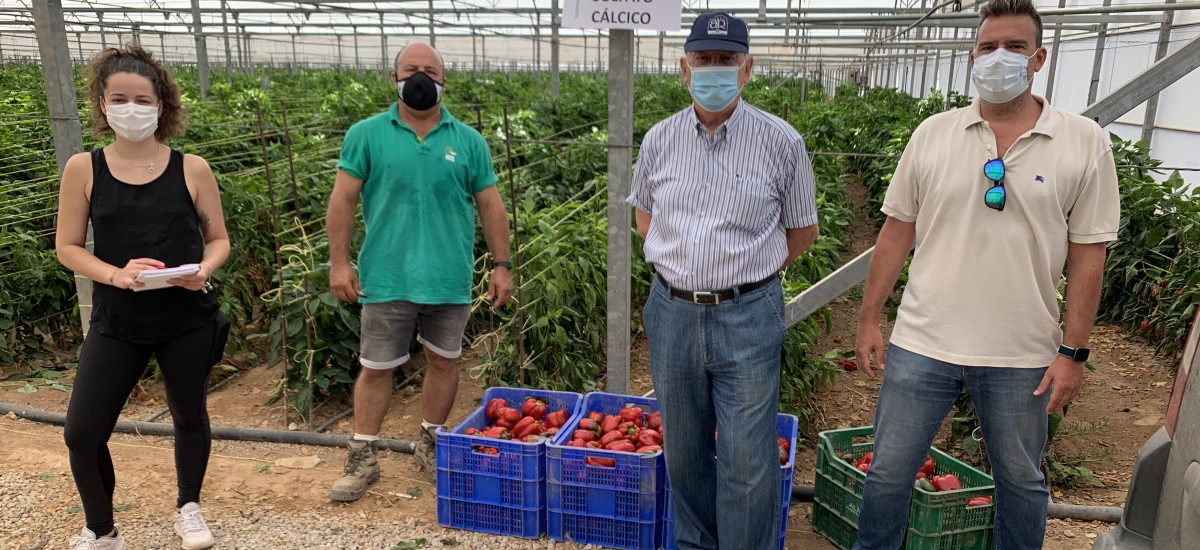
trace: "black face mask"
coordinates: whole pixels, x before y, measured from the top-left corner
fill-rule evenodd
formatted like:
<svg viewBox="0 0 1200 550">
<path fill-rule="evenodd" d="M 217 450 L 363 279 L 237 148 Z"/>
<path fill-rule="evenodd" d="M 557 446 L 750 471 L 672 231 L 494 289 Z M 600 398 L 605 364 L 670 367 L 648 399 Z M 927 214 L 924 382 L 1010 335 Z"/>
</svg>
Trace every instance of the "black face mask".
<svg viewBox="0 0 1200 550">
<path fill-rule="evenodd" d="M 442 85 L 437 83 L 424 73 L 417 71 L 402 81 L 397 82 L 397 90 L 402 103 L 417 111 L 424 111 L 434 107 L 440 102 L 442 93 Z"/>
</svg>

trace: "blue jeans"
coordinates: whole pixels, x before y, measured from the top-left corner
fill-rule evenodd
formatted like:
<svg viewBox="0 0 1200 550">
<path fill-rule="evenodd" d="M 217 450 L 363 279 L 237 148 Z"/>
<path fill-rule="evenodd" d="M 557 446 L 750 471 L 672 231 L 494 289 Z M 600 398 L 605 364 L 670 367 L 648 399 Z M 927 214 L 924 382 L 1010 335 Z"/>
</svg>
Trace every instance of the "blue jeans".
<svg viewBox="0 0 1200 550">
<path fill-rule="evenodd" d="M 642 316 L 649 343 L 651 374 L 662 417 L 666 463 L 673 496 L 673 525 L 677 549 L 709 548 L 770 549 L 777 548 L 780 505 L 780 471 L 776 441 L 781 352 L 785 333 L 782 292 L 779 280 L 716 305 L 700 305 L 672 296 L 656 277 Z"/>
<path fill-rule="evenodd" d="M 993 541 L 995 550 L 1041 549 L 1045 531 L 1048 492 L 1040 465 L 1047 432 L 1047 407 L 1051 391 L 1039 397 L 1032 395 L 1047 369 L 962 366 L 939 361 L 890 345 L 886 370 L 876 409 L 873 461 L 866 477 L 855 550 L 888 550 L 900 548 L 905 536 L 914 478 L 940 426 L 964 385 L 972 397 L 982 430 L 996 487 Z"/>
</svg>

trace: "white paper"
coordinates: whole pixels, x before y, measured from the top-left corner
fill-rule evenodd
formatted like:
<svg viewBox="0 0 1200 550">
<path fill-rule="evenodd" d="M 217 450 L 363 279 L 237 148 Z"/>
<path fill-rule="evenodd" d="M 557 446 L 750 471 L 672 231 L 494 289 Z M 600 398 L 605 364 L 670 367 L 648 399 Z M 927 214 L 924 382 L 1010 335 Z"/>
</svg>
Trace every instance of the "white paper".
<svg viewBox="0 0 1200 550">
<path fill-rule="evenodd" d="M 152 269 L 143 271 L 134 281 L 146 284 L 142 287 L 131 287 L 135 292 L 148 290 L 159 289 L 171 286 L 167 281 L 175 278 L 198 273 L 200 268 L 198 264 L 185 264 L 174 268 Z"/>
</svg>

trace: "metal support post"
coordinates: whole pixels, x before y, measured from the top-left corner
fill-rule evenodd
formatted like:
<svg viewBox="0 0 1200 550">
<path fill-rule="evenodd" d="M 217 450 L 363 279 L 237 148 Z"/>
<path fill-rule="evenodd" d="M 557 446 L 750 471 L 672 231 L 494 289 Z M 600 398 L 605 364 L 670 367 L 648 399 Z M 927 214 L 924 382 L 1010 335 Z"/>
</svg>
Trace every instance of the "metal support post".
<svg viewBox="0 0 1200 550">
<path fill-rule="evenodd" d="M 540 11 L 535 10 L 534 41 L 534 71 L 539 72 L 541 68 L 541 15 Z"/>
<path fill-rule="evenodd" d="M 64 18 L 62 0 L 44 0 L 31 3 L 36 36 L 43 69 L 43 78 L 47 98 L 58 173 L 61 174 L 69 158 L 83 151 L 81 127 Z M 92 304 L 92 280 L 76 275 L 75 280 L 79 305 L 82 330 L 85 336 L 88 330 Z M 86 240 L 90 250 L 92 236 L 89 222 Z"/>
<path fill-rule="evenodd" d="M 353 43 L 354 53 L 355 67 L 356 73 L 361 68 L 359 52 L 359 44 L 357 26 L 352 26 L 353 32 Z"/>
<path fill-rule="evenodd" d="M 101 39 L 102 50 L 107 48 L 107 33 L 104 27 L 104 17 L 102 12 L 96 12 L 98 33 Z"/>
<path fill-rule="evenodd" d="M 555 99 L 559 97 L 560 80 L 559 75 L 560 51 L 560 29 L 561 15 L 559 11 L 559 0 L 552 0 L 551 25 L 551 48 L 550 89 L 551 97 Z"/>
<path fill-rule="evenodd" d="M 658 74 L 661 79 L 664 71 L 664 44 L 665 32 L 660 31 L 658 34 Z"/>
<path fill-rule="evenodd" d="M 436 40 L 434 28 L 434 0 L 428 0 L 428 17 L 429 39 L 429 45 L 434 48 L 436 48 Z"/>
<path fill-rule="evenodd" d="M 477 48 L 476 33 L 474 29 L 471 30 L 472 54 L 472 71 L 477 72 L 479 67 L 478 55 Z"/>
<path fill-rule="evenodd" d="M 1059 56 L 1059 48 L 1061 41 L 1062 29 L 1061 25 L 1056 25 L 1052 41 L 1050 56 L 1050 62 L 1047 77 L 1047 86 L 1044 97 L 1047 101 L 1052 103 L 1052 98 L 1055 86 L 1056 74 Z M 1059 0 L 1058 9 L 1064 8 L 1066 4 L 1066 0 Z"/>
<path fill-rule="evenodd" d="M 1088 95 L 1088 105 L 1093 104 L 1096 100 L 1106 41 L 1108 25 L 1107 23 L 1101 23 L 1098 32 L 1092 71 Z M 1111 5 L 1111 0 L 1103 0 L 1103 6 L 1107 7 Z"/>
<path fill-rule="evenodd" d="M 1147 149 L 1151 148 L 1157 116 L 1160 97 L 1160 93 L 1156 93 L 1147 101 L 1142 131 L 1142 140 Z M 1155 57 L 1156 62 L 1166 55 L 1174 25 L 1175 11 L 1164 12 L 1164 20 L 1160 28 Z M 1173 4 L 1176 0 L 1165 0 L 1169 4 Z"/>
<path fill-rule="evenodd" d="M 78 58 L 81 65 L 86 63 L 86 59 L 83 52 L 82 48 L 81 37 L 81 32 L 75 32 L 77 47 Z M 0 59 L 2 59 L 2 55 L 0 55 Z"/>
<path fill-rule="evenodd" d="M 236 49 L 236 65 L 239 70 L 244 70 L 242 51 L 241 26 L 238 23 L 239 17 L 239 13 L 235 11 L 232 13 L 234 21 L 233 27 L 234 33 L 234 42 Z"/>
<path fill-rule="evenodd" d="M 227 16 L 228 8 L 226 0 L 222 0 L 221 5 L 222 31 L 224 43 L 225 59 L 225 69 L 227 82 L 232 82 L 232 67 L 233 63 L 228 24 Z"/>
<path fill-rule="evenodd" d="M 296 42 L 297 36 L 299 32 L 299 27 L 296 33 L 290 34 L 291 52 L 292 53 L 291 60 L 289 67 L 291 68 L 291 72 L 295 73 L 294 72 L 299 62 L 299 58 L 297 52 L 297 46 Z"/>
<path fill-rule="evenodd" d="M 608 74 L 609 91 L 608 104 L 609 134 L 608 153 L 607 230 L 608 252 L 607 291 L 607 376 L 606 391 L 619 394 L 627 394 L 629 385 L 629 359 L 631 292 L 631 208 L 624 202 L 630 191 L 632 174 L 633 100 L 633 67 L 630 61 L 634 46 L 633 30 L 612 30 L 609 34 L 609 64 L 612 70 Z"/>
<path fill-rule="evenodd" d="M 381 61 L 381 69 L 386 77 L 389 73 L 389 65 L 388 44 L 387 37 L 384 26 L 384 20 L 383 11 L 378 14 L 380 29 Z"/>
<path fill-rule="evenodd" d="M 954 84 L 953 86 L 957 57 L 957 50 L 951 50 L 949 63 L 947 83 L 946 100 L 948 106 L 950 97 L 950 92 L 954 90 Z M 957 41 L 958 35 L 958 30 L 956 27 L 953 31 L 953 37 L 955 41 Z"/>
<path fill-rule="evenodd" d="M 206 99 L 209 82 L 209 73 L 206 39 L 203 34 L 201 14 L 199 0 L 191 0 L 192 24 L 192 28 L 195 44 L 199 83 L 199 91 L 201 99 Z"/>
</svg>

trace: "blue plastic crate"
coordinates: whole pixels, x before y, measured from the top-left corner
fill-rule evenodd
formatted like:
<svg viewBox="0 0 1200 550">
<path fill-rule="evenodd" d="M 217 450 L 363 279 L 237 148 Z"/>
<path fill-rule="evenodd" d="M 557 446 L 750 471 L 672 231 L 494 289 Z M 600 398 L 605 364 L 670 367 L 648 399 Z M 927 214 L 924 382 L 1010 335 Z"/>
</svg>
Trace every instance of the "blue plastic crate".
<svg viewBox="0 0 1200 550">
<path fill-rule="evenodd" d="M 530 443 L 463 434 L 468 428 L 483 429 L 488 423 L 484 408 L 492 398 L 502 398 L 518 409 L 528 396 L 546 400 L 548 413 L 565 408 L 574 416 L 583 397 L 578 393 L 516 388 L 493 387 L 484 391 L 482 405 L 451 431 L 439 429 L 436 436 L 438 516 L 439 525 L 485 532 L 536 538 L 544 531 L 545 486 L 546 466 L 544 442 Z M 480 505 L 481 513 L 460 510 L 462 503 Z M 515 524 L 498 526 L 498 522 L 507 522 L 512 517 L 523 519 Z M 541 521 L 531 521 L 529 512 L 541 513 Z M 484 453 L 481 448 L 495 448 L 496 454 Z M 529 533 L 530 524 L 539 531 Z"/>
<path fill-rule="evenodd" d="M 548 522 L 547 531 L 552 539 L 562 541 L 570 541 L 580 544 L 592 544 L 603 547 L 630 550 L 653 550 L 660 547 L 661 525 L 660 520 L 642 521 L 626 521 L 584 514 L 565 513 L 547 510 Z"/>
<path fill-rule="evenodd" d="M 463 500 L 449 499 L 438 497 L 438 523 L 445 527 L 464 529 L 493 534 L 533 539 L 539 538 L 546 528 L 546 508 L 522 509 Z"/>
<path fill-rule="evenodd" d="M 791 500 L 798 425 L 798 420 L 794 415 L 779 414 L 777 418 L 777 435 L 790 439 L 789 457 L 786 464 L 781 466 L 781 478 L 780 491 L 781 511 L 778 550 L 784 550 L 788 517 Z M 663 520 L 663 535 L 662 544 L 665 549 L 672 550 L 676 548 L 673 535 L 673 518 L 671 490 L 668 477 L 665 484 L 665 492 Z"/>
<path fill-rule="evenodd" d="M 547 485 L 548 535 L 555 540 L 622 548 L 656 548 L 659 542 L 665 468 L 661 452 L 641 454 L 566 446 L 580 418 L 593 411 L 616 415 L 625 406 L 636 406 L 650 413 L 658 410 L 657 400 L 650 398 L 593 392 L 585 395 L 577 413 L 553 441 L 547 444 Z M 609 467 L 586 464 L 589 457 L 612 459 L 616 465 Z"/>
</svg>

